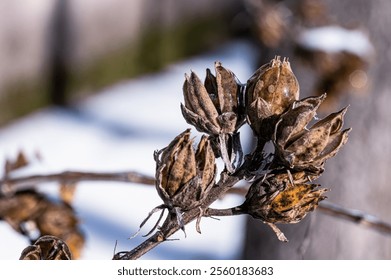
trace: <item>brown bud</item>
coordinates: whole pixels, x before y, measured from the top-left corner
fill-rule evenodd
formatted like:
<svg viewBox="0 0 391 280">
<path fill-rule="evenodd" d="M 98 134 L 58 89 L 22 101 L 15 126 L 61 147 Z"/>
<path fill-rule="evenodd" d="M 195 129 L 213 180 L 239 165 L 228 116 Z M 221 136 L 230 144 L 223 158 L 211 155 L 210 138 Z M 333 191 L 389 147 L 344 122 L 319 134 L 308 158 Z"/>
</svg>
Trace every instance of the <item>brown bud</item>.
<svg viewBox="0 0 391 280">
<path fill-rule="evenodd" d="M 309 129 L 305 128 L 314 116 L 316 111 L 325 95 L 317 98 L 308 98 L 298 102 L 282 115 L 280 120 L 277 124 L 274 139 L 276 150 L 277 158 L 288 167 L 297 170 L 309 170 L 318 173 L 323 170 L 324 162 L 335 155 L 346 142 L 348 138 L 348 133 L 350 129 L 341 130 L 343 123 L 343 118 L 346 112 L 347 107 L 338 112 L 331 114 L 322 120 L 317 122 Z"/>
<path fill-rule="evenodd" d="M 156 176 L 156 187 L 160 196 L 168 207 L 178 207 L 183 210 L 187 210 L 195 207 L 199 205 L 214 183 L 216 171 L 215 158 L 209 139 L 205 136 L 201 139 L 196 152 L 193 147 L 193 141 L 190 137 L 190 128 L 179 135 L 165 148 L 155 154 L 155 159 L 157 163 Z"/>
<path fill-rule="evenodd" d="M 248 121 L 255 134 L 269 140 L 274 127 L 277 116 L 283 113 L 286 109 L 290 107 L 292 103 L 298 99 L 299 95 L 299 85 L 287 59 L 285 59 L 282 62 L 278 56 L 266 64 L 259 68 L 247 82 L 246 93 L 246 111 Z"/>
<path fill-rule="evenodd" d="M 267 223 L 296 223 L 303 219 L 308 213 L 316 208 L 319 202 L 326 197 L 322 195 L 328 190 L 324 189 L 315 190 L 318 185 L 314 184 L 293 184 L 288 181 L 280 181 L 281 184 L 275 186 L 274 191 L 265 191 L 265 182 L 260 181 L 253 183 L 246 197 L 246 209 L 250 215 Z"/>
<path fill-rule="evenodd" d="M 239 104 L 238 95 L 241 89 L 234 74 L 222 66 L 220 62 L 215 62 L 215 68 L 216 76 L 213 75 L 209 69 L 207 69 L 207 75 L 203 84 L 197 75 L 193 71 L 189 76 L 185 74 L 185 81 L 183 86 L 183 90 L 185 105 L 181 104 L 182 113 L 186 121 L 195 127 L 198 131 L 207 133 L 211 135 L 217 135 L 223 133 L 234 133 L 243 123 L 243 118 L 239 115 L 238 110 Z"/>
<path fill-rule="evenodd" d="M 41 237 L 32 245 L 25 248 L 21 253 L 20 260 L 71 260 L 72 258 L 71 253 L 66 243 L 62 240 L 54 236 L 46 235 Z"/>
</svg>

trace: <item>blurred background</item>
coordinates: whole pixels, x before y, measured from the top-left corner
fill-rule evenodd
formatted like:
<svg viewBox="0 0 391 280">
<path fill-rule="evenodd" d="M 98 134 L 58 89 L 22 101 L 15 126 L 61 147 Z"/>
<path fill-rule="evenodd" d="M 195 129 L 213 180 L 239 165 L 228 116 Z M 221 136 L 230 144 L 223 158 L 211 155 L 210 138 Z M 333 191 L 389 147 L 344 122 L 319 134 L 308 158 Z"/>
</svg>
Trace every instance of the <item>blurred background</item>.
<svg viewBox="0 0 391 280">
<path fill-rule="evenodd" d="M 349 104 L 345 127 L 353 127 L 349 140 L 336 157 L 327 162 L 326 171 L 318 182 L 330 189 L 327 200 L 350 209 L 357 209 L 391 223 L 390 212 L 389 168 L 391 155 L 390 70 L 391 53 L 390 18 L 388 14 L 391 3 L 385 0 L 365 1 L 301 0 L 297 1 L 249 0 L 217 0 L 213 1 L 167 0 L 109 0 L 96 1 L 58 0 L 0 0 L 0 162 L 14 161 L 21 150 L 30 164 L 16 164 L 13 170 L 5 168 L 1 175 L 10 177 L 61 172 L 66 170 L 108 172 L 131 170 L 154 176 L 155 165 L 152 155 L 154 150 L 163 148 L 177 135 L 189 126 L 183 119 L 180 112 L 184 74 L 194 71 L 202 78 L 215 61 L 220 61 L 244 84 L 256 69 L 277 55 L 288 58 L 300 84 L 302 97 L 328 92 L 327 102 L 320 108 L 320 118 Z M 201 225 L 202 235 L 196 233 L 192 223 L 187 228 L 187 239 L 180 231 L 175 237 L 181 240 L 164 243 L 142 258 L 149 259 L 391 259 L 391 237 L 366 227 L 325 214 L 318 210 L 308 216 L 301 223 L 280 227 L 291 242 L 281 244 L 267 226 L 246 217 L 224 217 L 219 220 L 203 219 Z M 69 213 L 77 221 L 80 259 L 110 259 L 115 251 L 129 250 L 144 240 L 141 236 L 129 240 L 149 211 L 161 202 L 153 187 L 115 182 L 82 182 L 77 185 L 70 206 L 65 206 L 58 184 L 50 183 L 37 186 L 49 205 L 55 204 L 60 213 Z M 25 204 L 0 197 L 0 259 L 18 259 L 22 250 L 29 244 L 29 240 L 14 223 L 16 218 L 9 211 Z M 238 205 L 244 198 L 230 194 L 217 203 L 216 208 Z M 242 128 L 242 140 L 250 148 L 253 141 L 251 131 Z"/>
</svg>

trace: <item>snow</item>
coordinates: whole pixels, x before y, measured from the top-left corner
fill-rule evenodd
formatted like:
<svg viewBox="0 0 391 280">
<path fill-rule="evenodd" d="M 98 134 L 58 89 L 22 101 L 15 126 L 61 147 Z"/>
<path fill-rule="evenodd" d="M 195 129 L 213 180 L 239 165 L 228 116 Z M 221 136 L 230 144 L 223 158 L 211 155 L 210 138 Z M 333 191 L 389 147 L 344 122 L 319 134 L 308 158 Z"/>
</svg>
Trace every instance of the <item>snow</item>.
<svg viewBox="0 0 391 280">
<path fill-rule="evenodd" d="M 339 26 L 325 26 L 321 27 L 307 29 L 300 33 L 298 40 L 298 44 L 308 49 L 317 50 L 334 53 L 343 51 L 354 54 L 358 56 L 367 57 L 374 53 L 373 45 L 371 43 L 367 35 L 363 31 L 354 29 L 351 30 L 343 28 Z"/>
<path fill-rule="evenodd" d="M 32 159 L 37 151 L 42 159 L 13 175 L 44 174 L 68 170 L 105 172 L 131 170 L 153 176 L 155 169 L 153 151 L 164 147 L 177 135 L 190 126 L 182 118 L 179 105 L 183 100 L 182 89 L 184 74 L 194 71 L 203 79 L 206 67 L 213 69 L 215 60 L 221 61 L 223 66 L 233 71 L 242 82 L 246 82 L 257 65 L 253 65 L 256 50 L 248 42 L 236 41 L 224 46 L 218 50 L 171 65 L 159 73 L 148 75 L 125 81 L 104 89 L 78 104 L 73 109 L 46 108 L 15 121 L 0 129 L 0 162 L 15 157 L 18 151 L 22 150 Z M 151 209 L 162 203 L 153 187 L 135 184 L 111 182 L 83 182 L 78 184 L 73 204 L 82 222 L 82 228 L 86 236 L 86 245 L 80 258 L 89 260 L 112 259 L 116 241 L 116 251 L 130 250 L 146 238 L 141 236 L 153 226 L 158 214 L 148 222 L 140 235 L 132 239 L 128 238 L 137 231 L 139 225 Z M 224 217 L 219 220 L 204 218 L 201 223 L 202 234 L 196 233 L 194 223 L 187 225 L 187 237 L 180 231 L 172 237 L 180 240 L 166 242 L 159 246 L 143 257 L 145 259 L 230 259 L 239 257 L 243 236 L 245 217 Z M 13 231 L 7 223 L 0 221 L 0 259 L 18 259 L 21 252 L 28 244 L 26 239 Z M 231 195 L 216 203 L 214 207 L 229 207 L 241 203 L 241 198 Z M 57 195 L 56 183 L 48 183 L 40 186 L 40 190 Z M 199 135 L 193 127 L 192 134 Z"/>
</svg>

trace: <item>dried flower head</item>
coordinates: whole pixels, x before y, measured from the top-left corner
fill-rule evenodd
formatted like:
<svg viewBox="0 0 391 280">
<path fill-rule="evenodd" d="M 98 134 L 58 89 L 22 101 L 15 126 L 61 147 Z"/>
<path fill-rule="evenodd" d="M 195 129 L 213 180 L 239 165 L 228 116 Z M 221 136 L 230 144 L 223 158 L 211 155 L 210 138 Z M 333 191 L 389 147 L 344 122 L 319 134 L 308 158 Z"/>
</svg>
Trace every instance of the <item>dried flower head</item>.
<svg viewBox="0 0 391 280">
<path fill-rule="evenodd" d="M 297 170 L 306 170 L 318 173 L 322 172 L 325 161 L 334 156 L 347 141 L 350 129 L 341 130 L 343 123 L 343 118 L 346 112 L 347 107 L 338 112 L 332 114 L 314 124 L 309 130 L 307 126 L 316 114 L 316 110 L 324 99 L 325 95 L 318 97 L 310 97 L 294 103 L 287 112 L 282 115 L 275 128 L 274 141 L 277 157 L 277 161 L 281 161 L 287 167 Z"/>
<path fill-rule="evenodd" d="M 314 184 L 298 184 L 294 185 L 288 183 L 284 190 L 274 192 L 260 195 L 255 192 L 251 192 L 252 196 L 247 198 L 251 201 L 249 204 L 248 213 L 255 218 L 258 218 L 265 222 L 274 223 L 296 223 L 302 220 L 308 213 L 316 208 L 319 202 L 326 197 L 322 195 L 328 190 L 324 189 L 315 190 L 318 185 Z"/>
<path fill-rule="evenodd" d="M 247 82 L 246 93 L 246 110 L 248 122 L 256 135 L 270 141 L 275 123 L 279 115 L 283 113 L 290 105 L 299 98 L 299 84 L 293 72 L 287 59 L 281 60 L 277 55 L 271 62 L 260 67 Z"/>
<path fill-rule="evenodd" d="M 218 135 L 222 133 L 234 133 L 243 123 L 244 119 L 239 112 L 239 95 L 241 90 L 241 86 L 233 73 L 222 66 L 220 62 L 215 62 L 215 68 L 216 76 L 213 75 L 209 69 L 207 69 L 207 75 L 203 84 L 198 76 L 193 71 L 189 76 L 185 74 L 185 81 L 183 87 L 183 92 L 185 104 L 181 104 L 182 113 L 186 121 L 195 127 L 198 131 L 206 133 L 210 135 Z"/>
<path fill-rule="evenodd" d="M 323 195 L 328 189 L 315 189 L 320 185 L 303 183 L 298 183 L 290 180 L 292 179 L 302 182 L 306 181 L 300 172 L 291 176 L 287 173 L 274 176 L 268 179 L 255 181 L 251 186 L 246 196 L 246 200 L 243 206 L 247 213 L 253 217 L 261 220 L 272 227 L 281 241 L 287 241 L 284 235 L 275 225 L 277 223 L 296 223 L 302 220 L 307 214 L 315 209 L 320 201 L 327 198 Z"/>
<path fill-rule="evenodd" d="M 27 247 L 21 252 L 20 260 L 71 260 L 72 256 L 70 251 L 66 243 L 62 239 L 50 235 L 46 235 L 39 238 L 34 244 Z"/>
<path fill-rule="evenodd" d="M 160 196 L 168 208 L 178 207 L 182 210 L 188 210 L 198 206 L 210 189 L 214 184 L 216 172 L 215 157 L 209 140 L 207 136 L 203 136 L 196 150 L 193 147 L 193 141 L 190 137 L 190 128 L 179 135 L 165 148 L 155 153 L 155 159 L 157 164 L 156 175 L 156 187 Z"/>
</svg>

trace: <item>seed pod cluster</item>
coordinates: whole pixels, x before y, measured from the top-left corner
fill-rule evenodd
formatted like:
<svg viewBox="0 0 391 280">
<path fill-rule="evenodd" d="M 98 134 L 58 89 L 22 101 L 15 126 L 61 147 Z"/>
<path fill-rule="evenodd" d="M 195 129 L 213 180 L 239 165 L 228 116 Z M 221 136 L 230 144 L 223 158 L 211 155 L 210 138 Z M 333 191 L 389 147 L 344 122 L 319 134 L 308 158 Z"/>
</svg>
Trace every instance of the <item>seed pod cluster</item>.
<svg viewBox="0 0 391 280">
<path fill-rule="evenodd" d="M 277 56 L 268 63 L 260 67 L 248 80 L 245 86 L 240 84 L 233 73 L 225 68 L 218 61 L 215 65 L 216 77 L 207 69 L 204 84 L 194 72 L 186 76 L 183 88 L 184 102 L 181 106 L 183 116 L 188 123 L 204 134 L 196 148 L 190 136 L 190 128 L 179 134 L 165 149 L 155 152 L 156 170 L 156 188 L 164 204 L 155 208 L 148 217 L 158 210 L 169 208 L 171 214 L 176 215 L 178 224 L 183 229 L 182 213 L 198 207 L 202 208 L 214 184 L 217 171 L 215 160 L 221 157 L 225 167 L 220 177 L 223 181 L 228 176 L 253 180 L 243 204 L 236 208 L 270 225 L 281 241 L 288 241 L 275 223 L 297 223 L 317 207 L 318 203 L 325 198 L 324 194 L 327 190 L 312 182 L 322 174 L 326 160 L 334 156 L 347 141 L 350 129 L 342 130 L 345 108 L 310 125 L 326 95 L 299 99 L 300 87 L 287 59 Z M 257 145 L 251 153 L 243 156 L 238 129 L 246 122 L 252 129 Z M 274 147 L 274 153 L 267 155 L 264 149 L 266 142 L 271 142 Z M 205 212 L 201 208 L 200 217 Z"/>
<path fill-rule="evenodd" d="M 6 221 L 12 226 L 14 230 L 26 236 L 34 242 L 36 237 L 33 231 L 37 230 L 39 236 L 48 235 L 56 236 L 67 242 L 74 258 L 79 259 L 85 242 L 84 235 L 80 229 L 80 223 L 74 209 L 68 204 L 61 201 L 55 202 L 51 200 L 45 195 L 33 190 L 27 190 L 17 192 L 10 197 L 0 197 L 0 219 Z M 26 225 L 34 226 L 34 230 Z"/>
<path fill-rule="evenodd" d="M 71 204 L 75 186 L 70 186 L 62 185 L 60 188 L 60 196 L 58 200 L 51 199 L 45 193 L 35 190 L 33 185 L 31 189 L 9 192 L 4 195 L 0 194 L 0 219 L 5 221 L 17 232 L 27 237 L 33 245 L 37 240 L 47 243 L 49 239 L 53 241 L 57 239 L 67 243 L 67 249 L 71 251 L 74 259 L 78 259 L 81 255 L 85 241 L 85 237 L 80 228 L 80 222 L 75 210 Z M 23 152 L 19 152 L 15 160 L 6 160 L 4 168 L 5 177 L 10 176 L 12 172 L 26 166 L 30 163 Z M 43 236 L 50 236 L 50 238 L 40 238 Z"/>
</svg>

